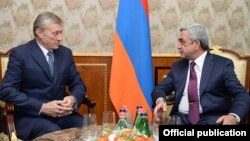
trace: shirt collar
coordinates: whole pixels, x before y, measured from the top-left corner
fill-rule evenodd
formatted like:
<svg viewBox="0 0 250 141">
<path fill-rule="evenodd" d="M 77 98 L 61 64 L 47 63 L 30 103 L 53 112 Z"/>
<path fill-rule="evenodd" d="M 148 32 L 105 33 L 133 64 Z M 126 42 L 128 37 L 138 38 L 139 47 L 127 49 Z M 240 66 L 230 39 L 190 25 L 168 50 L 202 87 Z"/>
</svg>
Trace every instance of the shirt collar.
<svg viewBox="0 0 250 141">
<path fill-rule="evenodd" d="M 202 68 L 204 63 L 205 58 L 207 54 L 207 51 L 204 52 L 204 53 L 194 60 L 194 61 L 196 65 L 197 66 L 199 67 L 197 68 Z M 189 61 L 189 63 L 191 62 L 193 61 Z"/>
<path fill-rule="evenodd" d="M 48 50 L 43 46 L 40 44 L 38 44 L 40 43 L 36 41 L 38 45 L 42 51 L 45 56 L 47 56 L 47 53 L 50 51 Z"/>
</svg>

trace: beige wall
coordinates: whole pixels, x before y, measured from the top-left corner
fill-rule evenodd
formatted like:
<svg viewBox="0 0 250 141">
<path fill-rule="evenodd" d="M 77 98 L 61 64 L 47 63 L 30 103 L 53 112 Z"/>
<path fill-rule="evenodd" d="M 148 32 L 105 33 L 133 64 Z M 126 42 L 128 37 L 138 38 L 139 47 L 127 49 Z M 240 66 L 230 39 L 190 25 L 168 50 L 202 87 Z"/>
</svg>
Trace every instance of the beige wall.
<svg viewBox="0 0 250 141">
<path fill-rule="evenodd" d="M 5 52 L 9 49 L 15 46 L 25 42 L 33 38 L 32 29 L 32 23 L 38 13 L 45 11 L 51 11 L 62 17 L 65 22 L 65 35 L 63 44 L 71 48 L 74 53 L 112 53 L 113 39 L 114 28 L 115 29 L 118 0 L 0 0 L 0 52 Z M 206 25 L 209 32 L 210 40 L 210 46 L 217 44 L 229 49 L 233 49 L 239 53 L 250 55 L 250 0 L 149 0 L 150 20 L 151 36 L 152 52 L 158 54 L 173 53 L 177 53 L 176 46 L 178 31 L 180 27 L 189 23 L 196 22 Z"/>
</svg>

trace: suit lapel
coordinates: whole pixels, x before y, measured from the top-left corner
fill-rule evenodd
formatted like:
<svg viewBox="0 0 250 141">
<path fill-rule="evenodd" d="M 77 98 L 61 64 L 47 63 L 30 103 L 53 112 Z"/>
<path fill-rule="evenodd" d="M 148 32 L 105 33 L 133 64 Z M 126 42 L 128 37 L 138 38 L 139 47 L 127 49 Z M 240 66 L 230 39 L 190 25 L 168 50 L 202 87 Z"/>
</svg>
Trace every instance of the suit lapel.
<svg viewBox="0 0 250 141">
<path fill-rule="evenodd" d="M 32 56 L 37 63 L 38 63 L 41 68 L 42 69 L 43 69 L 48 78 L 52 80 L 52 77 L 50 71 L 49 66 L 45 57 L 43 53 L 37 44 L 35 40 L 34 41 L 32 45 Z"/>
<path fill-rule="evenodd" d="M 53 52 L 54 56 L 54 81 L 56 81 L 58 77 L 59 72 L 58 72 L 60 67 L 59 60 L 62 60 L 62 58 L 60 58 L 60 54 L 59 54 L 58 50 L 54 50 Z"/>
<path fill-rule="evenodd" d="M 200 85 L 200 95 L 203 94 L 206 88 L 210 77 L 212 73 L 212 71 L 214 64 L 214 60 L 212 55 L 208 52 L 208 53 L 204 61 L 202 72 L 201 76 Z"/>
<path fill-rule="evenodd" d="M 178 91 L 180 92 L 176 95 L 176 99 L 178 103 L 183 95 L 184 90 L 186 82 L 188 72 L 189 62 L 186 58 L 185 61 L 181 62 L 184 64 L 179 66 L 183 66 L 182 68 L 178 68 L 178 70 L 182 71 L 178 74 L 181 74 L 179 75 L 180 81 L 179 79 L 180 85 L 177 87 L 179 87 L 181 91 Z"/>
</svg>

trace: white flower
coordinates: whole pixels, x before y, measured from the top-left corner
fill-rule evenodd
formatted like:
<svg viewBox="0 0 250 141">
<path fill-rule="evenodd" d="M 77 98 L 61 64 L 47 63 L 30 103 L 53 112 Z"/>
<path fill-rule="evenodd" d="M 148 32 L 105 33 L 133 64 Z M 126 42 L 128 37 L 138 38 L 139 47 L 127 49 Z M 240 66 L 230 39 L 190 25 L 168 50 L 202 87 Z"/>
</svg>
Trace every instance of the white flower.
<svg viewBox="0 0 250 141">
<path fill-rule="evenodd" d="M 115 141 L 113 140 L 117 137 L 116 136 L 115 134 L 110 134 L 108 137 L 108 141 Z"/>
</svg>

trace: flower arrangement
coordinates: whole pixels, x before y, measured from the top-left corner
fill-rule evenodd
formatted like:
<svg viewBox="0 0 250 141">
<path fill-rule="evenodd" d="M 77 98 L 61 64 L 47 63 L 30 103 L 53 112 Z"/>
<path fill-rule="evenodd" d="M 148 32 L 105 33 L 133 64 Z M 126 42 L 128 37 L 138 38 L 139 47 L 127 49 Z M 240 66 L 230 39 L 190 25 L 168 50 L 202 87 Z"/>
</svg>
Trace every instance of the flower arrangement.
<svg viewBox="0 0 250 141">
<path fill-rule="evenodd" d="M 98 139 L 98 141 L 154 141 L 153 138 L 147 136 L 143 134 L 140 134 L 136 133 L 131 129 L 123 129 L 121 130 L 116 130 L 109 134 L 100 136 Z"/>
</svg>

